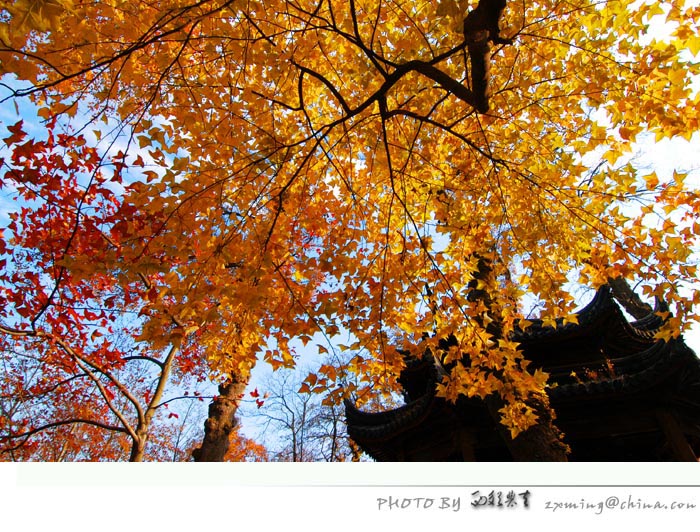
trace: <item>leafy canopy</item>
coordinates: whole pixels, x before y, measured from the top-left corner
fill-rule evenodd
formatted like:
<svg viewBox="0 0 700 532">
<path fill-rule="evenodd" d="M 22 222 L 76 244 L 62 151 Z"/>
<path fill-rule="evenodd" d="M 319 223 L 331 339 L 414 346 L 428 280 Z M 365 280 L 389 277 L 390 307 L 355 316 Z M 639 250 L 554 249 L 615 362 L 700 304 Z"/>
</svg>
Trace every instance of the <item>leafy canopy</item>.
<svg viewBox="0 0 700 532">
<path fill-rule="evenodd" d="M 671 176 L 645 175 L 628 163 L 637 139 L 691 138 L 698 128 L 697 62 L 700 8 L 684 1 L 544 0 L 506 3 L 500 29 L 514 44 L 492 46 L 489 64 L 490 112 L 475 112 L 462 22 L 477 2 L 465 0 L 234 0 L 99 1 L 25 0 L 4 9 L 0 26 L 0 73 L 16 75 L 13 98 L 31 97 L 41 108 L 40 115 L 92 140 L 113 180 L 125 181 L 117 210 L 100 230 L 101 252 L 68 244 L 61 265 L 86 277 L 116 271 L 125 283 L 147 277 L 149 285 L 140 338 L 158 350 L 196 335 L 214 374 L 246 373 L 260 353 L 275 367 L 295 365 L 290 341 L 325 338 L 321 350 L 338 350 L 339 337 L 350 338 L 351 362 L 314 375 L 306 386 L 333 390 L 349 371 L 361 376 L 368 388 L 382 388 L 404 363 L 399 348 L 419 354 L 452 334 L 459 344 L 444 355 L 453 368 L 439 390 L 449 398 L 499 393 L 510 406 L 501 411 L 514 434 L 532 423 L 532 415 L 520 401 L 545 385 L 546 375 L 528 371 L 508 335 L 514 326 L 526 326 L 525 294 L 537 297 L 545 324 L 560 316 L 574 321 L 570 280 L 595 287 L 619 275 L 639 283 L 646 294 L 665 297 L 674 312 L 666 335 L 679 332 L 682 318 L 693 319 L 699 295 L 682 290 L 695 279 L 699 203 L 696 189 L 678 172 Z M 489 261 L 492 275 L 478 276 L 480 259 Z M 488 299 L 473 297 L 475 289 L 489 293 Z"/>
</svg>

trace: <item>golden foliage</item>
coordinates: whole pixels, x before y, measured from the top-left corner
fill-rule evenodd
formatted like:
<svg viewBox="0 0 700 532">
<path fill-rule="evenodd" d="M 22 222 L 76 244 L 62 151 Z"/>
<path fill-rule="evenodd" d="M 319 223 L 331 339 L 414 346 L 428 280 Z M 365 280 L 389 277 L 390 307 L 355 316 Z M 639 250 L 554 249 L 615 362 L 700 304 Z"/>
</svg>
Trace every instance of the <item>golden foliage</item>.
<svg viewBox="0 0 700 532">
<path fill-rule="evenodd" d="M 62 2 L 16 2 L 1 26 L 0 70 L 33 84 L 15 96 L 31 95 L 47 117 L 118 124 L 130 139 L 118 158 L 120 171 L 129 183 L 123 200 L 131 216 L 110 229 L 119 246 L 107 266 L 151 278 L 150 315 L 141 338 L 162 346 L 173 340 L 173 316 L 183 336 L 197 335 L 216 373 L 247 372 L 260 352 L 272 366 L 291 367 L 296 359 L 289 341 L 323 334 L 334 351 L 340 334 L 353 338 L 353 369 L 370 387 L 382 383 L 403 364 L 395 344 L 422 351 L 452 334 L 459 340 L 453 372 L 440 389 L 447 396 L 500 394 L 509 401 L 503 418 L 516 433 L 533 420 L 519 400 L 546 385 L 544 376 L 527 372 L 517 348 L 485 331 L 495 318 L 504 337 L 526 317 L 518 303 L 526 293 L 542 299 L 544 320 L 575 320 L 568 280 L 596 286 L 617 275 L 640 280 L 648 294 L 664 296 L 679 317 L 694 318 L 699 295 L 681 292 L 695 278 L 699 204 L 697 190 L 677 174 L 672 179 L 640 172 L 623 161 L 640 137 L 689 139 L 698 130 L 699 98 L 696 88 L 699 8 L 682 2 L 557 1 L 508 2 L 501 28 L 515 43 L 495 48 L 491 60 L 491 112 L 479 116 L 470 104 L 469 75 L 461 22 L 472 1 L 330 0 L 203 0 Z M 494 283 L 486 288 L 500 316 L 471 297 L 477 256 L 493 258 Z M 100 147 L 117 139 L 106 125 L 99 128 Z M 649 30 L 662 22 L 658 36 Z"/>
</svg>

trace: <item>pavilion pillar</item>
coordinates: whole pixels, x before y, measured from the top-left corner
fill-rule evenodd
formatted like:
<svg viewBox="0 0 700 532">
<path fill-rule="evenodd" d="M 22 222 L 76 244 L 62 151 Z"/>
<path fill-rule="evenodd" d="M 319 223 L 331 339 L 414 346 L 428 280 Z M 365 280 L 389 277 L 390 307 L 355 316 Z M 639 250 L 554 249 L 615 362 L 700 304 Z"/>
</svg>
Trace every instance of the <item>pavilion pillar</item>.
<svg viewBox="0 0 700 532">
<path fill-rule="evenodd" d="M 660 409 L 656 409 L 655 412 L 656 417 L 673 451 L 674 457 L 679 461 L 698 461 L 698 459 L 686 438 L 675 416 L 671 413 L 665 410 Z"/>
</svg>

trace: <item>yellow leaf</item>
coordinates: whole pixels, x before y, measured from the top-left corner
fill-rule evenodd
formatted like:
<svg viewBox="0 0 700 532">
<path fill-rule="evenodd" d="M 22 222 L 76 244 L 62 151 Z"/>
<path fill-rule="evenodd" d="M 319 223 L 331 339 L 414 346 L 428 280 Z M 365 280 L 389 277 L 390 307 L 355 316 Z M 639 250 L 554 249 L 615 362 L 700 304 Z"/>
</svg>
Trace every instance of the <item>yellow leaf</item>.
<svg viewBox="0 0 700 532">
<path fill-rule="evenodd" d="M 653 172 L 643 177 L 645 181 L 648 190 L 654 190 L 658 187 L 659 183 L 659 179 L 655 172 Z"/>
<path fill-rule="evenodd" d="M 569 323 L 577 324 L 579 323 L 577 314 L 570 314 L 563 318 L 563 324 L 565 325 Z"/>
</svg>

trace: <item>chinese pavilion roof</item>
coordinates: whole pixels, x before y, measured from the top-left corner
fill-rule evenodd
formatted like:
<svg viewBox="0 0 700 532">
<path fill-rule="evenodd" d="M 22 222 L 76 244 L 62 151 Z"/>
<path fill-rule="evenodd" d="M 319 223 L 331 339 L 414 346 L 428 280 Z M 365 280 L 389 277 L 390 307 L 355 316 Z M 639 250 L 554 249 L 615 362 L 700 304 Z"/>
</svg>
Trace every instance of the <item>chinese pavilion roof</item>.
<svg viewBox="0 0 700 532">
<path fill-rule="evenodd" d="M 514 338 L 533 367 L 542 369 L 550 374 L 549 398 L 557 416 L 556 421 L 572 451 L 569 460 L 621 461 L 694 460 L 700 453 L 700 361 L 681 338 L 667 341 L 654 338 L 662 319 L 654 314 L 633 323 L 629 323 L 607 287 L 602 287 L 589 304 L 578 313 L 578 323 L 558 324 L 557 328 L 547 327 L 537 320 L 525 331 L 518 331 Z M 348 433 L 365 452 L 379 461 L 511 460 L 508 450 L 482 400 L 463 397 L 453 404 L 435 395 L 439 371 L 428 356 L 421 360 L 410 360 L 398 379 L 404 390 L 405 406 L 382 412 L 363 412 L 346 400 Z"/>
</svg>

